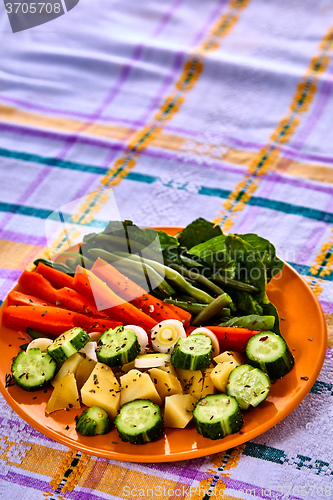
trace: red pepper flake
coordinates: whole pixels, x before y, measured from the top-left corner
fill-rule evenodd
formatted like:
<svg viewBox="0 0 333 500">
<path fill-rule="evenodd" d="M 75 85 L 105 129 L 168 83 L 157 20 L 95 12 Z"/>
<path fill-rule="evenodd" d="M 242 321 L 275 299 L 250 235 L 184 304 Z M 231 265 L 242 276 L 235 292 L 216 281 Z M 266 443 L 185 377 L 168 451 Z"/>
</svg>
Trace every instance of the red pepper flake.
<svg viewBox="0 0 333 500">
<path fill-rule="evenodd" d="M 261 341 L 266 341 L 268 338 L 268 336 L 263 336 L 265 337 L 262 337 L 258 340 Z"/>
</svg>

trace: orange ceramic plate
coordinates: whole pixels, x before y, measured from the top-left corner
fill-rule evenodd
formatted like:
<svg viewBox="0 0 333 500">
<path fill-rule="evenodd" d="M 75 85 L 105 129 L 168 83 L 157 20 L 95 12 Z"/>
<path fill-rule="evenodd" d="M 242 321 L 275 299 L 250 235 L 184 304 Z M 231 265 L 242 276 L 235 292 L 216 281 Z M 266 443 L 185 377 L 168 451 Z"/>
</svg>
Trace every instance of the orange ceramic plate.
<svg viewBox="0 0 333 500">
<path fill-rule="evenodd" d="M 115 428 L 107 435 L 92 437 L 79 436 L 75 430 L 75 416 L 82 410 L 59 411 L 49 415 L 45 415 L 45 407 L 52 389 L 43 390 L 32 393 L 27 392 L 15 386 L 5 387 L 5 377 L 10 371 L 12 358 L 19 352 L 19 346 L 26 342 L 18 333 L 0 326 L 0 349 L 1 355 L 0 378 L 0 391 L 14 411 L 38 431 L 64 445 L 94 455 L 111 459 L 133 462 L 168 462 L 195 458 L 223 451 L 247 442 L 271 428 L 289 414 L 304 398 L 315 382 L 323 364 L 327 346 L 327 335 L 325 319 L 320 305 L 316 297 L 301 276 L 292 268 L 286 264 L 282 272 L 269 283 L 267 292 L 271 301 L 278 309 L 281 319 L 281 330 L 295 358 L 295 366 L 284 378 L 273 384 L 268 398 L 256 408 L 243 413 L 244 423 L 241 432 L 218 440 L 210 440 L 199 435 L 193 426 L 185 429 L 167 429 L 164 438 L 152 443 L 141 445 L 132 445 L 121 441 Z M 176 233 L 179 228 L 162 228 L 172 234 Z M 0 322 L 2 314 L 0 310 Z"/>
</svg>

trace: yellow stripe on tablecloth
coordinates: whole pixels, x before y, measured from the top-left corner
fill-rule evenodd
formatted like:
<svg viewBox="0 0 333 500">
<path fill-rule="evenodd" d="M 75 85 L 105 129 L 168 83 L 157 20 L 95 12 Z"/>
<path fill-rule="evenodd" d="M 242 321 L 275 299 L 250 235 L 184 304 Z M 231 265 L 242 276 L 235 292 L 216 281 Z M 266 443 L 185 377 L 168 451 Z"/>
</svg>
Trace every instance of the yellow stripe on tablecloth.
<svg viewBox="0 0 333 500">
<path fill-rule="evenodd" d="M 107 494 L 112 494 L 121 498 L 132 498 L 136 497 L 145 498 L 165 498 L 160 492 L 179 489 L 183 490 L 183 483 L 148 474 L 106 461 L 96 461 L 92 456 L 91 459 L 82 473 L 82 475 L 77 481 L 78 486 L 84 488 L 89 488 Z M 185 490 L 190 487 L 185 484 L 184 486 Z M 180 498 L 185 498 L 181 495 Z"/>
<path fill-rule="evenodd" d="M 1 120 L 12 123 L 26 125 L 37 128 L 65 131 L 69 133 L 76 132 L 84 125 L 85 127 L 85 132 L 95 136 L 111 138 L 117 140 L 126 140 L 129 134 L 133 132 L 132 128 L 113 125 L 105 125 L 97 123 L 91 124 L 77 120 L 55 116 L 49 116 L 37 113 L 25 111 L 6 105 L 0 103 L 0 108 Z"/>
<path fill-rule="evenodd" d="M 273 166 L 272 170 L 283 173 L 312 180 L 333 184 L 333 168 L 319 163 L 315 163 L 301 162 L 296 160 L 292 160 L 284 157 L 279 159 L 277 163 Z"/>
<path fill-rule="evenodd" d="M 0 268 L 23 270 L 31 263 L 31 261 L 37 258 L 42 250 L 42 247 L 34 245 L 9 241 L 5 240 L 0 240 L 0 245 L 1 249 L 0 256 Z"/>
<path fill-rule="evenodd" d="M 20 110 L 9 106 L 0 105 L 1 121 L 41 128 L 47 128 L 63 132 L 70 133 L 85 125 L 85 133 L 92 136 L 122 141 L 126 141 L 128 137 L 133 135 L 134 129 L 130 127 L 99 124 L 91 124 L 81 121 L 43 115 Z M 152 135 L 150 139 L 150 146 L 179 153 L 183 152 L 211 159 L 222 160 L 231 164 L 245 166 L 253 163 L 258 154 L 244 149 L 232 148 L 225 145 L 204 142 L 159 130 L 158 134 Z M 333 184 L 333 168 L 317 162 L 308 162 L 289 159 L 280 155 L 276 162 L 270 170 L 304 178 Z M 114 176 L 123 162 L 118 160 L 115 164 L 113 170 L 109 170 L 109 175 Z M 124 177 L 123 173 L 115 183 L 119 183 Z M 108 182 L 106 178 L 102 180 L 103 184 Z M 134 166 L 133 161 L 130 166 Z"/>
<path fill-rule="evenodd" d="M 279 144 L 283 144 L 289 141 L 295 132 L 299 124 L 299 116 L 308 110 L 317 89 L 316 82 L 319 75 L 325 71 L 329 61 L 328 53 L 333 49 L 333 28 L 331 27 L 325 35 L 320 43 L 319 50 L 319 54 L 312 58 L 305 74 L 302 78 L 297 87 L 286 115 L 279 123 L 271 135 L 269 143 L 261 149 L 253 158 L 248 167 L 248 171 L 243 180 L 238 183 L 229 197 L 223 204 L 224 209 L 222 209 L 214 220 L 216 224 L 222 225 L 223 229 L 228 230 L 234 223 L 233 218 L 236 212 L 243 210 L 251 197 L 258 187 L 260 182 L 260 177 L 273 169 L 280 158 L 280 154 L 277 148 Z"/>
</svg>

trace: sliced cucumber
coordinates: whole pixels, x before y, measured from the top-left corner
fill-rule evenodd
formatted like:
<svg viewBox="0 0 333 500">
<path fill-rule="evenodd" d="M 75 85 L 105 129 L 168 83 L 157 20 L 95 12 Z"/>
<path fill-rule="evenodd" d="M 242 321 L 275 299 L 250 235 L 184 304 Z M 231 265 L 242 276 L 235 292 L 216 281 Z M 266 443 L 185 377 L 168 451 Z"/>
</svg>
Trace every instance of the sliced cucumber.
<svg viewBox="0 0 333 500">
<path fill-rule="evenodd" d="M 207 335 L 199 333 L 201 334 L 192 334 L 185 338 L 179 338 L 171 354 L 171 362 L 174 367 L 183 369 L 194 370 L 198 370 L 208 368 L 211 363 L 213 348 L 211 339 Z"/>
<path fill-rule="evenodd" d="M 137 399 L 124 404 L 120 409 L 120 412 L 115 418 L 114 422 L 120 437 L 124 441 L 133 444 L 143 444 L 149 442 L 158 440 L 164 434 L 164 423 L 159 406 L 147 399 Z"/>
<path fill-rule="evenodd" d="M 165 366 L 170 363 L 171 355 L 157 352 L 155 353 L 150 353 L 139 355 L 135 358 L 134 364 L 135 368 L 142 369 L 156 368 L 157 367 Z"/>
<path fill-rule="evenodd" d="M 31 348 L 28 352 L 22 351 L 14 358 L 11 369 L 14 382 L 23 389 L 29 391 L 33 391 L 42 388 L 54 378 L 57 368 L 57 364 L 51 356 L 47 353 L 42 351 L 38 348 Z"/>
<path fill-rule="evenodd" d="M 266 373 L 257 368 L 255 368 L 248 364 L 243 364 L 235 368 L 230 372 L 226 389 L 227 394 L 236 398 L 241 409 L 244 410 L 248 409 L 250 406 L 255 407 L 259 405 L 268 395 L 270 390 L 270 380 Z"/>
<path fill-rule="evenodd" d="M 274 380 L 282 377 L 290 371 L 294 365 L 294 359 L 290 351 L 286 342 L 282 336 L 270 331 L 266 331 L 255 335 L 249 339 L 246 349 L 246 354 L 247 362 L 251 365 L 258 368 L 267 373 L 271 380 Z"/>
<path fill-rule="evenodd" d="M 182 322 L 178 320 L 172 319 L 168 319 L 162 321 L 155 326 L 151 331 L 151 341 L 153 348 L 157 351 L 164 353 L 170 353 L 173 349 L 176 343 L 179 338 L 186 338 L 186 332 Z"/>
<path fill-rule="evenodd" d="M 64 361 L 72 355 L 82 349 L 90 340 L 89 335 L 80 327 L 75 327 L 65 332 L 54 340 L 50 346 L 48 346 L 47 351 L 53 358 L 57 363 Z"/>
<path fill-rule="evenodd" d="M 89 436 L 93 436 L 101 434 L 106 434 L 111 430 L 112 426 L 110 418 L 107 412 L 103 409 L 97 406 L 93 406 L 84 410 L 78 419 L 76 425 L 76 430 L 79 434 Z"/>
<path fill-rule="evenodd" d="M 211 394 L 199 400 L 196 405 L 193 411 L 193 418 L 197 431 L 202 435 L 210 439 L 219 439 L 224 437 L 228 434 L 232 434 L 238 432 L 241 428 L 243 424 L 243 418 L 237 401 L 234 397 L 223 394 Z"/>
<path fill-rule="evenodd" d="M 98 340 L 96 353 L 98 361 L 106 364 L 111 367 L 121 366 L 134 360 L 141 350 L 141 348 L 136 335 L 133 331 L 123 326 L 119 326 L 119 327 L 105 331 Z"/>
</svg>

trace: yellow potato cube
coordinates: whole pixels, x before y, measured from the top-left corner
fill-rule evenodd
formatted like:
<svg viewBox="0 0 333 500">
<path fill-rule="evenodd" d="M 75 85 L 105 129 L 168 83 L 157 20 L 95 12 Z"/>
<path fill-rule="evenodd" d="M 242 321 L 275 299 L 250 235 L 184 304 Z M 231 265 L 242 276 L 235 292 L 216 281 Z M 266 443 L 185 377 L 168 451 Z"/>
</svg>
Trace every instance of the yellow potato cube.
<svg viewBox="0 0 333 500">
<path fill-rule="evenodd" d="M 88 379 L 96 364 L 96 361 L 88 357 L 85 357 L 81 362 L 77 368 L 76 372 L 75 373 L 76 380 L 77 382 L 78 390 L 80 390 Z"/>
<path fill-rule="evenodd" d="M 234 360 L 229 362 L 224 362 L 218 363 L 212 371 L 210 376 L 213 383 L 217 390 L 221 392 L 226 392 L 226 386 L 228 382 L 228 378 L 231 371 L 237 366 L 240 366 Z"/>
<path fill-rule="evenodd" d="M 81 389 L 81 395 L 82 403 L 89 407 L 94 406 L 98 406 L 104 409 L 109 414 L 110 418 L 114 419 L 120 407 L 120 388 L 119 383 L 110 367 L 102 363 L 98 362 L 95 366 L 89 377 Z"/>
<path fill-rule="evenodd" d="M 170 373 L 166 371 L 162 370 L 158 368 L 153 368 L 148 371 L 150 376 L 162 400 L 164 400 L 166 396 L 169 396 L 175 394 L 182 394 L 183 390 L 180 382 L 177 377 Z"/>
<path fill-rule="evenodd" d="M 165 364 L 158 367 L 159 369 L 167 372 L 177 377 L 177 373 L 175 368 L 174 367 L 171 363 L 166 361 L 167 362 L 163 363 Z"/>
<path fill-rule="evenodd" d="M 181 428 L 185 428 L 187 424 L 191 421 L 192 417 L 192 412 L 194 407 L 197 402 L 197 399 L 189 394 L 176 394 L 174 395 L 168 396 L 165 398 L 164 421 L 166 427 Z"/>
<path fill-rule="evenodd" d="M 245 364 L 246 362 L 245 357 L 241 353 L 234 351 L 229 350 L 231 351 L 225 351 L 221 353 L 217 356 L 213 358 L 216 364 L 220 363 L 221 362 L 226 362 L 235 361 L 238 365 Z"/>
<path fill-rule="evenodd" d="M 136 399 L 149 399 L 156 404 L 161 405 L 162 401 L 160 396 L 157 391 L 148 373 L 143 373 L 136 369 L 133 369 L 120 377 L 121 391 L 121 406 L 127 402 Z"/>
<path fill-rule="evenodd" d="M 79 394 L 76 383 L 75 375 L 72 373 L 67 373 L 55 386 L 49 399 L 46 407 L 45 412 L 48 414 L 58 410 L 63 410 L 73 408 L 80 408 L 80 401 Z"/>
<path fill-rule="evenodd" d="M 212 367 L 202 370 L 203 376 L 203 388 L 201 393 L 200 398 L 202 398 L 210 394 L 214 394 L 216 393 L 216 389 L 211 378 L 211 374 L 214 368 Z"/>
<path fill-rule="evenodd" d="M 57 373 L 55 377 L 50 384 L 54 387 L 67 373 L 72 373 L 76 374 L 77 369 L 80 364 L 84 359 L 83 355 L 77 352 L 64 361 L 64 362 Z"/>
<path fill-rule="evenodd" d="M 198 400 L 201 396 L 203 385 L 203 374 L 201 370 L 186 370 L 177 368 L 176 370 L 178 378 L 180 381 L 183 388 L 184 393 L 189 394 L 193 396 Z"/>
</svg>

